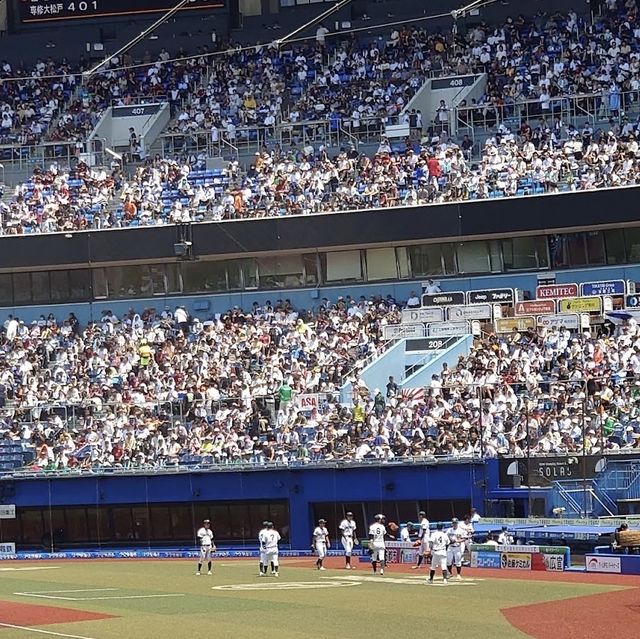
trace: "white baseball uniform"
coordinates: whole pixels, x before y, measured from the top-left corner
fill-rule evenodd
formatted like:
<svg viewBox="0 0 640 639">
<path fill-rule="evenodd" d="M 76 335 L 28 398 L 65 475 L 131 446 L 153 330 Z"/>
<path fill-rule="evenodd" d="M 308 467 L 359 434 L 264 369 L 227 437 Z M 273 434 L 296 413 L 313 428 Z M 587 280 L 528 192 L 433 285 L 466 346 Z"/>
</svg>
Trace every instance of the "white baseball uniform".
<svg viewBox="0 0 640 639">
<path fill-rule="evenodd" d="M 324 526 L 317 526 L 313 532 L 313 537 L 315 549 L 317 553 L 319 559 L 322 559 L 326 556 L 328 544 L 327 545 L 328 533 L 328 529 Z"/>
<path fill-rule="evenodd" d="M 513 545 L 514 541 L 512 535 L 507 531 L 502 531 L 498 536 L 497 541 L 498 545 Z"/>
<path fill-rule="evenodd" d="M 447 565 L 461 567 L 463 555 L 462 550 L 463 545 L 462 536 L 463 531 L 460 528 L 459 524 L 458 524 L 447 529 L 446 533 L 449 543 L 447 551 Z"/>
<path fill-rule="evenodd" d="M 214 532 L 209 528 L 205 528 L 203 525 L 196 533 L 200 543 L 200 562 L 209 561 L 211 560 L 211 555 L 212 551 Z"/>
<path fill-rule="evenodd" d="M 345 551 L 345 555 L 349 557 L 351 556 L 353 550 L 357 527 L 355 521 L 347 519 L 345 519 L 341 522 L 339 527 L 342 533 L 342 544 Z"/>
<path fill-rule="evenodd" d="M 258 537 L 259 545 L 260 560 L 260 564 L 267 565 L 267 561 L 265 556 L 266 544 L 266 539 L 265 535 L 268 530 L 267 528 L 264 528 L 259 531 Z"/>
<path fill-rule="evenodd" d="M 386 547 L 385 542 L 385 537 L 387 533 L 385 526 L 383 524 L 376 522 L 369 527 L 369 531 L 370 547 L 372 551 L 371 556 L 372 561 L 385 561 L 385 551 Z"/>
<path fill-rule="evenodd" d="M 467 545 L 471 543 L 472 537 L 475 531 L 473 525 L 470 523 L 463 522 L 458 525 L 462 529 L 463 533 L 462 553 L 464 554 L 465 549 Z"/>
<path fill-rule="evenodd" d="M 419 538 L 421 542 L 420 549 L 420 554 L 426 554 L 430 549 L 429 543 L 430 533 L 430 524 L 428 519 L 425 516 L 420 523 Z"/>
<path fill-rule="evenodd" d="M 447 571 L 447 556 L 448 536 L 441 530 L 437 530 L 429 536 L 429 544 L 431 551 L 431 570 L 435 570 L 439 568 L 443 571 Z"/>
<path fill-rule="evenodd" d="M 278 559 L 278 555 L 279 551 L 278 544 L 281 538 L 280 534 L 275 529 L 266 529 L 263 537 L 264 541 L 264 555 L 265 559 L 264 564 L 265 566 L 272 562 L 276 573 L 279 564 Z"/>
</svg>

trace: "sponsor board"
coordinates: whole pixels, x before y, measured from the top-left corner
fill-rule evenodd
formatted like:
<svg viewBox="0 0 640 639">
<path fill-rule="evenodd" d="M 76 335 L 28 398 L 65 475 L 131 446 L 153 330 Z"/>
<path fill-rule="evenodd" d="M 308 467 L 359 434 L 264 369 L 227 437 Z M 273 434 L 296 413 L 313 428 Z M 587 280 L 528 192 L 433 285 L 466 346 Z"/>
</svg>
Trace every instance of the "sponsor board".
<svg viewBox="0 0 640 639">
<path fill-rule="evenodd" d="M 602 301 L 600 297 L 584 297 L 580 298 L 570 298 L 559 300 L 559 309 L 560 313 L 577 313 L 600 312 L 602 308 Z"/>
<path fill-rule="evenodd" d="M 423 324 L 398 324 L 396 325 L 387 325 L 382 327 L 382 335 L 384 340 L 389 340 L 407 338 L 420 338 L 425 336 L 425 328 Z"/>
<path fill-rule="evenodd" d="M 451 321 L 466 320 L 491 320 L 492 314 L 492 307 L 488 304 L 475 304 L 477 305 L 465 306 L 452 306 L 447 308 L 447 319 Z"/>
<path fill-rule="evenodd" d="M 580 327 L 580 317 L 576 314 L 556 314 L 552 315 L 539 316 L 536 318 L 538 326 L 565 328 L 571 330 L 578 330 Z"/>
<path fill-rule="evenodd" d="M 616 557 L 597 555 L 586 555 L 585 560 L 585 564 L 587 572 L 621 573 L 621 557 Z"/>
<path fill-rule="evenodd" d="M 444 320 L 444 309 L 437 307 L 429 307 L 431 308 L 409 309 L 402 310 L 401 321 L 404 324 L 415 324 L 422 323 L 439 322 Z"/>
<path fill-rule="evenodd" d="M 500 304 L 510 304 L 515 301 L 514 290 L 512 289 L 492 289 L 488 290 L 479 290 L 469 291 L 467 294 L 468 304 L 481 304 L 485 303 Z"/>
<path fill-rule="evenodd" d="M 500 552 L 500 566 L 502 569 L 519 570 L 531 570 L 532 558 L 531 553 L 521 552 L 517 553 L 511 552 Z"/>
<path fill-rule="evenodd" d="M 557 284 L 541 285 L 536 288 L 536 299 L 551 299 L 574 298 L 579 296 L 579 289 L 578 284 L 574 283 L 568 284 Z"/>
<path fill-rule="evenodd" d="M 319 394 L 299 394 L 294 397 L 295 407 L 300 411 L 307 411 L 311 412 L 319 408 Z"/>
<path fill-rule="evenodd" d="M 0 543 L 0 555 L 15 555 L 15 543 L 11 543 L 5 542 L 4 543 Z"/>
<path fill-rule="evenodd" d="M 471 551 L 471 567 L 476 568 L 495 568 L 497 569 L 501 567 L 500 553 L 488 551 Z"/>
<path fill-rule="evenodd" d="M 543 553 L 542 555 L 543 559 L 544 565 L 547 571 L 551 571 L 564 572 L 564 555 Z"/>
<path fill-rule="evenodd" d="M 612 281 L 589 282 L 581 284 L 581 296 L 594 296 L 617 295 L 624 295 L 626 291 L 625 283 L 624 280 L 610 280 Z"/>
<path fill-rule="evenodd" d="M 627 295 L 625 299 L 625 307 L 635 309 L 640 308 L 640 294 L 634 294 L 632 295 Z"/>
<path fill-rule="evenodd" d="M 431 294 L 423 294 L 421 299 L 422 299 L 422 307 L 438 306 L 461 305 L 465 304 L 465 293 L 460 291 L 456 292 L 452 292 Z"/>
<path fill-rule="evenodd" d="M 429 337 L 465 336 L 471 332 L 467 321 L 452 321 L 450 322 L 435 323 L 427 325 L 427 332 Z"/>
<path fill-rule="evenodd" d="M 536 325 L 535 318 L 531 317 L 520 317 L 518 318 L 509 318 L 497 319 L 495 322 L 495 330 L 499 333 L 505 333 L 512 332 L 515 328 L 519 331 L 524 330 L 534 329 Z"/>
<path fill-rule="evenodd" d="M 525 315 L 532 315 L 553 314 L 556 310 L 556 302 L 552 299 L 547 300 L 534 300 L 519 302 L 516 303 L 514 308 L 516 316 Z"/>
<path fill-rule="evenodd" d="M 7 504 L 5 505 L 0 505 L 0 519 L 16 519 L 16 506 L 13 504 Z"/>
</svg>

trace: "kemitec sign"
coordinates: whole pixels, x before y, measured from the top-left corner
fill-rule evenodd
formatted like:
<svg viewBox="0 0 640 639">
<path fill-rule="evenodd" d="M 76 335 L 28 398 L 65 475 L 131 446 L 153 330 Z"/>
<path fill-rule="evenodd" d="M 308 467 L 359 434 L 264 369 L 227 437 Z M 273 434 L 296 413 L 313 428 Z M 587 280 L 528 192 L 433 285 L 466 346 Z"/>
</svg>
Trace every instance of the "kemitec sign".
<svg viewBox="0 0 640 639">
<path fill-rule="evenodd" d="M 573 298 L 579 296 L 579 289 L 578 284 L 574 283 L 564 284 L 541 285 L 536 288 L 536 299 L 552 299 Z"/>
<path fill-rule="evenodd" d="M 533 315 L 554 314 L 556 310 L 556 303 L 554 299 L 547 300 L 535 300 L 519 302 L 515 303 L 515 315 Z"/>
<path fill-rule="evenodd" d="M 559 309 L 560 313 L 588 313 L 593 312 L 600 313 L 602 306 L 602 301 L 600 297 L 582 297 L 580 298 L 567 298 L 559 301 Z"/>
</svg>

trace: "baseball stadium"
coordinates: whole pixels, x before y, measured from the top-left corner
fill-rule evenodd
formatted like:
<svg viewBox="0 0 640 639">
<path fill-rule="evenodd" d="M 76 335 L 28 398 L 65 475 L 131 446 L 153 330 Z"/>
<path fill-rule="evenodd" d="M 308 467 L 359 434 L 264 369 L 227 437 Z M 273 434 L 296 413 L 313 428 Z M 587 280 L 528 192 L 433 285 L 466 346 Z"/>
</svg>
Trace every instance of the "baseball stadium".
<svg viewBox="0 0 640 639">
<path fill-rule="evenodd" d="M 636 0 L 21 0 L 0 0 L 0 639 L 163 639 L 415 636 L 558 639 L 624 637 L 640 626 L 640 213 L 640 5 Z"/>
</svg>

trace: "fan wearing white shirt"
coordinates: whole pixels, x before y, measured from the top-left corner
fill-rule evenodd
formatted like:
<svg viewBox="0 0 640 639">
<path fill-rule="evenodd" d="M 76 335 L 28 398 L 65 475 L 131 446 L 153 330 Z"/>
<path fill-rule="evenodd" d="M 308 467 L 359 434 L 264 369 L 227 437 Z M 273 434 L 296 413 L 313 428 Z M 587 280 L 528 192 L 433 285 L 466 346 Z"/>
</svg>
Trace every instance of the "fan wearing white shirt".
<svg viewBox="0 0 640 639">
<path fill-rule="evenodd" d="M 326 525 L 326 519 L 319 519 L 317 527 L 314 530 L 312 534 L 312 549 L 317 553 L 316 566 L 317 570 L 326 570 L 323 565 L 323 561 L 327 553 L 327 550 L 330 546 L 329 534 Z"/>
<path fill-rule="evenodd" d="M 357 526 L 353 518 L 353 512 L 347 512 L 343 521 L 341 522 L 339 527 L 342 534 L 342 543 L 345 553 L 345 561 L 346 563 L 345 568 L 350 570 L 355 568 L 351 565 L 351 558 L 354 545 L 357 543 L 356 530 Z"/>
<path fill-rule="evenodd" d="M 208 575 L 212 575 L 212 552 L 215 552 L 216 548 L 213 540 L 214 534 L 210 526 L 210 520 L 206 519 L 203 521 L 203 525 L 197 532 L 197 536 L 200 546 L 200 555 L 196 575 L 200 577 L 202 566 L 205 560 L 208 562 Z"/>
<path fill-rule="evenodd" d="M 377 565 L 380 561 L 380 574 L 384 575 L 386 545 L 385 544 L 385 538 L 387 534 L 386 528 L 383 524 L 384 515 L 378 514 L 374 518 L 374 522 L 369 528 L 369 548 L 371 556 L 372 566 L 374 574 L 377 572 Z"/>
<path fill-rule="evenodd" d="M 281 538 L 280 534 L 274 528 L 273 522 L 269 521 L 263 535 L 263 541 L 261 547 L 262 552 L 264 552 L 263 563 L 263 569 L 265 576 L 267 571 L 267 566 L 271 565 L 271 574 L 275 577 L 279 577 L 279 564 L 278 555 L 279 553 L 278 544 Z"/>
</svg>

